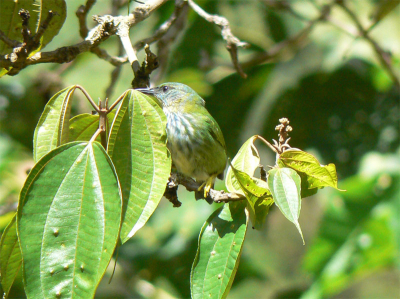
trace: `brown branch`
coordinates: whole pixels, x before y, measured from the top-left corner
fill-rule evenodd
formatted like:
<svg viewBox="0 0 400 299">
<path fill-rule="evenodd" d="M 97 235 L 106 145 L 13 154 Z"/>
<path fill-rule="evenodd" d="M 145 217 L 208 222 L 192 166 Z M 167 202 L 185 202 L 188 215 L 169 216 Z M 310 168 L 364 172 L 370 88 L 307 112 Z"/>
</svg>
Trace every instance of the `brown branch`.
<svg viewBox="0 0 400 299">
<path fill-rule="evenodd" d="M 21 46 L 21 43 L 17 41 L 11 39 L 6 36 L 3 31 L 0 30 L 0 40 L 2 41 L 10 47 L 14 48 L 17 47 Z"/>
<path fill-rule="evenodd" d="M 169 55 L 172 44 L 183 30 L 187 22 L 187 16 L 189 12 L 189 7 L 186 1 L 182 4 L 182 8 L 179 7 L 179 2 L 182 3 L 180 0 L 177 0 L 175 9 L 174 14 L 171 18 L 175 18 L 171 25 L 163 36 L 158 40 L 157 44 L 159 64 L 159 70 L 154 78 L 153 76 L 154 81 L 158 81 L 164 74 L 167 68 Z M 167 24 L 171 19 L 165 23 L 163 24 Z"/>
<path fill-rule="evenodd" d="M 171 176 L 167 185 L 167 188 L 176 188 L 179 184 L 184 186 L 189 191 L 198 191 L 198 190 L 202 184 L 199 183 L 190 178 L 181 175 L 176 173 L 171 173 Z M 235 193 L 226 193 L 225 191 L 221 190 L 210 189 L 209 196 L 213 201 L 217 203 L 244 200 L 246 197 L 243 195 Z M 168 193 L 168 191 L 165 192 Z"/>
<path fill-rule="evenodd" d="M 242 68 L 247 68 L 264 63 L 280 55 L 286 48 L 298 46 L 306 39 L 316 24 L 322 20 L 326 19 L 330 12 L 330 5 L 322 8 L 321 15 L 317 18 L 311 21 L 309 21 L 305 28 L 300 31 L 291 37 L 280 42 L 276 44 L 272 47 L 266 52 L 259 53 L 254 56 L 250 59 L 242 64 Z"/>
<path fill-rule="evenodd" d="M 343 1 L 337 1 L 338 5 L 347 13 L 356 25 L 358 30 L 358 34 L 362 37 L 367 41 L 368 41 L 374 50 L 379 60 L 382 65 L 386 70 L 393 82 L 399 89 L 400 85 L 400 82 L 393 68 L 391 55 L 387 52 L 373 39 L 369 36 L 369 31 L 365 29 L 353 11 L 348 8 Z"/>
<path fill-rule="evenodd" d="M 181 14 L 183 12 L 183 8 L 187 6 L 187 2 L 182 0 L 178 0 L 175 5 L 175 9 L 171 17 L 160 26 L 151 37 L 146 38 L 135 43 L 136 44 L 132 47 L 137 51 L 138 51 L 143 48 L 147 44 L 149 45 L 161 39 L 176 22 L 178 18 Z"/>
<path fill-rule="evenodd" d="M 71 46 L 61 48 L 48 52 L 39 52 L 29 58 L 18 55 L 20 53 L 13 53 L 0 57 L 0 67 L 13 69 L 7 74 L 11 75 L 15 75 L 21 70 L 30 65 L 42 63 L 62 63 L 69 62 L 76 58 L 81 53 L 90 51 L 112 35 L 122 35 L 129 32 L 129 28 L 142 21 L 148 17 L 151 13 L 160 7 L 166 0 L 148 0 L 145 5 L 142 5 L 136 8 L 134 12 L 128 16 L 120 16 L 114 17 L 109 15 L 93 17 L 98 23 L 98 25 L 88 32 L 86 39 L 82 42 Z"/>
<path fill-rule="evenodd" d="M 235 68 L 238 73 L 242 78 L 246 78 L 247 76 L 242 69 L 239 63 L 238 58 L 238 48 L 241 47 L 245 48 L 249 47 L 249 44 L 241 41 L 236 37 L 232 34 L 228 20 L 224 17 L 217 15 L 211 15 L 206 12 L 192 0 L 187 0 L 192 9 L 199 15 L 207 21 L 215 24 L 221 28 L 221 34 L 224 40 L 226 41 L 227 45 L 226 47 L 230 54 L 232 62 Z"/>
<path fill-rule="evenodd" d="M 78 17 L 79 24 L 79 28 L 80 36 L 84 39 L 87 37 L 89 30 L 88 30 L 86 21 L 87 15 L 90 10 L 94 4 L 95 4 L 96 0 L 87 0 L 85 5 L 81 5 L 76 12 L 76 16 Z"/>
</svg>

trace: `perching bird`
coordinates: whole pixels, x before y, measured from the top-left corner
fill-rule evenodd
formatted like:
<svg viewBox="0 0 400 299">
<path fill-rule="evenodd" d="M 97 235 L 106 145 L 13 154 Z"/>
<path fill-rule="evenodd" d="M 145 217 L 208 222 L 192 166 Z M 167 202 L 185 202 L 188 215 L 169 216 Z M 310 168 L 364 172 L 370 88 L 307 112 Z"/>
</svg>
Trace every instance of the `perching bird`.
<svg viewBox="0 0 400 299">
<path fill-rule="evenodd" d="M 193 178 L 198 182 L 202 184 L 198 191 L 204 187 L 204 198 L 207 198 L 210 188 L 212 188 L 216 177 L 223 179 L 223 174 L 226 164 L 227 159 L 225 142 L 220 128 L 216 121 L 209 113 L 205 107 L 205 101 L 192 89 L 188 86 L 180 83 L 165 83 L 157 87 L 148 89 L 136 89 L 140 92 L 154 96 L 158 101 L 162 107 L 167 119 L 167 124 L 166 128 L 168 140 L 167 146 L 171 153 L 173 164 L 177 171 L 185 176 Z"/>
</svg>

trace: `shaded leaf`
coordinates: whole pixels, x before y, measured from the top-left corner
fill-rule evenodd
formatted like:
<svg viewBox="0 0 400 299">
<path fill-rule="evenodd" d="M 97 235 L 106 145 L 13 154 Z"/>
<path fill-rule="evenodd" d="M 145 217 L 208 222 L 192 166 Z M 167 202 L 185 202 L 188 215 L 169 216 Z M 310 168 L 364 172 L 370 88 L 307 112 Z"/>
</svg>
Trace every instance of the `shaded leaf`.
<svg viewBox="0 0 400 299">
<path fill-rule="evenodd" d="M 0 245 L 0 263 L 1 283 L 5 297 L 7 297 L 13 283 L 18 273 L 22 263 L 22 259 L 17 235 L 16 220 L 16 216 L 14 216 L 11 221 L 5 229 L 2 235 Z"/>
<path fill-rule="evenodd" d="M 166 118 L 162 110 L 154 100 L 136 91 L 129 91 L 118 109 L 110 132 L 108 151 L 115 165 L 121 185 L 123 197 L 123 221 L 121 231 L 121 239 L 123 243 L 133 236 L 147 221 L 156 208 L 163 195 L 171 169 L 171 160 L 169 152 L 166 146 Z"/>
<path fill-rule="evenodd" d="M 293 169 L 306 175 L 308 189 L 318 188 L 322 188 L 327 186 L 332 187 L 339 190 L 337 186 L 338 179 L 337 178 L 336 168 L 334 164 L 329 164 L 325 166 L 321 165 L 316 158 L 312 155 L 303 151 L 297 150 L 287 150 L 281 154 L 278 160 L 278 165 L 282 167 L 289 167 Z"/>
<path fill-rule="evenodd" d="M 258 152 L 254 145 L 254 141 L 258 138 L 256 135 L 248 139 L 242 146 L 230 164 L 239 171 L 246 173 L 250 176 L 253 176 L 256 169 L 259 165 L 260 159 Z M 226 175 L 225 184 L 229 192 L 241 193 L 239 194 L 245 195 L 236 179 L 231 167 L 229 167 Z"/>
<path fill-rule="evenodd" d="M 73 142 L 59 147 L 45 155 L 32 169 L 21 192 L 17 216 L 18 235 L 23 261 L 23 274 L 25 289 L 28 298 L 55 298 L 60 297 L 73 298 L 92 298 L 111 258 L 118 239 L 121 220 L 121 195 L 117 175 L 110 159 L 101 145 L 96 142 L 91 143 Z"/>
<path fill-rule="evenodd" d="M 268 185 L 271 192 L 276 205 L 277 205 L 285 217 L 293 223 L 294 223 L 300 234 L 303 240 L 304 245 L 304 241 L 301 229 L 298 220 L 300 214 L 301 204 L 301 198 L 300 194 L 301 184 L 301 179 L 294 169 L 286 168 L 273 168 L 268 173 Z"/>
<path fill-rule="evenodd" d="M 99 115 L 95 115 L 84 113 L 86 114 L 81 114 L 74 117 L 70 119 L 69 124 L 69 135 L 68 139 L 70 142 L 75 141 L 90 141 L 91 137 L 95 134 L 99 126 Z M 111 124 L 115 115 L 115 111 L 113 109 L 107 116 L 107 132 L 109 132 L 109 127 Z M 96 139 L 96 141 L 100 141 L 101 139 L 99 135 Z"/>
<path fill-rule="evenodd" d="M 69 121 L 71 106 L 71 99 L 76 86 L 71 86 L 60 91 L 53 96 L 46 105 L 37 125 L 34 134 L 34 161 L 37 162 L 42 157 L 52 150 L 64 143 L 68 142 L 68 137 Z"/>
<path fill-rule="evenodd" d="M 245 203 L 242 201 L 228 203 L 214 212 L 207 220 L 203 226 L 200 234 L 198 248 L 191 272 L 191 290 L 192 298 L 226 298 L 231 287 L 234 277 L 236 273 L 247 228 L 247 218 L 245 214 Z"/>
</svg>

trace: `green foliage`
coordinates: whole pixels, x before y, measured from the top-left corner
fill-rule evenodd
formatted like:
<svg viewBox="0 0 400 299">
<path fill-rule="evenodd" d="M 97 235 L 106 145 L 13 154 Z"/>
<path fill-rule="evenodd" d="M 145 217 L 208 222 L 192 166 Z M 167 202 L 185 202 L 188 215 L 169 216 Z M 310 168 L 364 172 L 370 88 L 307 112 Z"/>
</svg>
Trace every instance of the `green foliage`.
<svg viewBox="0 0 400 299">
<path fill-rule="evenodd" d="M 34 51 L 36 52 L 45 47 L 58 33 L 63 25 L 66 18 L 66 3 L 64 0 L 40 1 L 29 1 L 25 0 L 21 1 L 14 1 L 0 0 L 0 29 L 9 39 L 21 42 L 23 41 L 21 33 L 22 25 L 22 20 L 18 14 L 21 9 L 29 10 L 30 16 L 28 25 L 31 32 L 33 34 L 37 33 L 40 27 L 44 22 L 47 17 L 50 10 L 57 13 L 50 22 L 42 37 L 41 38 L 39 47 Z M 0 55 L 8 54 L 13 50 L 5 43 L 0 43 Z M 8 71 L 2 68 L 0 71 L 0 77 Z"/>
<path fill-rule="evenodd" d="M 119 108 L 111 128 L 110 139 L 108 146 L 108 152 L 111 157 L 116 168 L 121 185 L 123 200 L 123 220 L 121 230 L 121 239 L 123 244 L 137 232 L 147 221 L 156 208 L 163 195 L 171 168 L 171 160 L 169 152 L 166 146 L 166 118 L 158 104 L 152 99 L 136 91 L 128 91 Z"/>
<path fill-rule="evenodd" d="M 0 245 L 0 260 L 1 282 L 5 296 L 7 297 L 13 283 L 18 273 L 22 263 L 22 259 L 17 234 L 16 219 L 15 215 L 5 229 L 2 235 Z"/>
<path fill-rule="evenodd" d="M 224 182 L 228 191 L 237 194 L 242 200 L 229 202 L 212 213 L 213 206 L 196 202 L 180 188 L 179 199 L 184 203 L 180 209 L 172 209 L 162 198 L 172 162 L 166 147 L 165 116 L 152 99 L 133 91 L 126 92 L 122 104 L 107 115 L 106 144 L 100 145 L 100 134 L 96 138 L 100 115 L 83 114 L 84 105 L 73 105 L 72 95 L 77 83 L 88 86 L 94 98 L 103 96 L 112 66 L 91 54 L 82 54 L 74 62 L 59 69 L 52 64 L 29 67 L 16 77 L 2 78 L 0 85 L 0 212 L 14 202 L 30 169 L 21 196 L 17 219 L 13 212 L 1 213 L 0 271 L 2 291 L 11 298 L 23 298 L 22 286 L 28 298 L 57 297 L 91 298 L 95 295 L 104 298 L 187 298 L 190 294 L 196 298 L 225 298 L 230 291 L 232 298 L 277 298 L 378 297 L 390 297 L 391 278 L 398 279 L 400 233 L 400 175 L 398 115 L 398 90 L 363 36 L 342 30 L 357 27 L 343 12 L 337 3 L 331 7 L 328 18 L 316 22 L 307 38 L 292 39 L 323 10 L 322 2 L 298 1 L 280 2 L 198 1 L 206 11 L 226 16 L 235 35 L 251 44 L 251 48 L 238 52 L 249 79 L 243 80 L 230 68 L 231 62 L 219 29 L 191 11 L 184 27 L 179 18 L 177 28 L 184 28 L 173 47 L 159 45 L 159 57 L 165 76 L 156 75 L 152 79 L 187 83 L 206 98 L 207 108 L 221 126 L 232 161 Z M 70 17 L 82 1 L 0 1 L 0 30 L 10 38 L 22 43 L 20 8 L 30 10 L 29 28 L 34 35 L 50 9 L 57 12 L 33 54 L 42 49 L 57 35 L 65 20 L 67 4 Z M 381 48 L 398 76 L 399 40 L 394 29 L 398 22 L 398 1 L 344 1 L 355 14 L 372 39 Z M 293 144 L 313 153 L 292 149 L 281 152 L 273 159 L 254 143 L 260 135 L 271 137 L 278 117 L 287 116 L 294 126 Z M 150 36 L 173 12 L 173 2 L 169 1 L 149 19 L 149 25 L 137 24 L 135 40 Z M 53 41 L 50 49 L 81 43 L 77 19 L 68 18 L 60 34 Z M 120 250 L 115 278 L 110 285 L 100 283 L 118 242 L 124 243 Z M 132 79 L 131 67 L 126 64 L 115 87 L 115 94 L 124 92 Z M 118 45 L 116 39 L 110 38 L 99 46 L 113 56 Z M 286 43 L 290 46 L 256 66 L 253 59 L 271 53 Z M 261 153 L 265 165 L 275 165 L 267 172 L 268 180 L 258 174 Z M 301 246 L 291 222 L 295 223 L 301 235 L 300 223 L 309 247 Z M 32 132 L 42 111 L 34 136 L 33 147 L 35 165 L 31 171 Z M 0 39 L 0 55 L 10 54 L 12 49 Z M 372 283 L 365 278 L 372 273 L 389 273 L 389 279 L 372 276 Z M 95 15 L 110 8 L 97 1 Z M 188 270 L 197 248 L 191 275 Z M 249 220 L 256 231 L 246 231 Z M 211 212 L 198 237 L 198 229 Z M 223 189 L 223 184 L 217 180 L 215 189 Z M 299 262 L 308 274 L 298 271 Z M 9 70 L 1 69 L 0 77 Z"/>
<path fill-rule="evenodd" d="M 247 228 L 247 218 L 244 211 L 245 206 L 243 202 L 231 202 L 216 210 L 207 220 L 203 226 L 200 233 L 197 252 L 192 268 L 191 277 L 191 290 L 192 298 L 225 298 L 228 294 L 238 267 L 243 244 Z"/>
</svg>

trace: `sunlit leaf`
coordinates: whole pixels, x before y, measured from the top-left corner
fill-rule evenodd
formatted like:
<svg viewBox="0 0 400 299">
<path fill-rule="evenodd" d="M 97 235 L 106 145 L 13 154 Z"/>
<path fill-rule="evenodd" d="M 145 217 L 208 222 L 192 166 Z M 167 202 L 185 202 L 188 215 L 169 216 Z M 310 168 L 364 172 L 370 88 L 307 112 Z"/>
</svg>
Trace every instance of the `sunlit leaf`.
<svg viewBox="0 0 400 299">
<path fill-rule="evenodd" d="M 233 167 L 239 171 L 246 172 L 249 176 L 253 176 L 256 169 L 259 165 L 260 159 L 258 152 L 255 146 L 254 147 L 254 142 L 257 138 L 257 136 L 251 136 L 242 146 L 234 158 L 231 163 Z M 241 193 L 239 194 L 245 195 L 236 179 L 231 167 L 229 167 L 226 175 L 225 184 L 229 192 Z"/>
<path fill-rule="evenodd" d="M 5 297 L 7 297 L 13 283 L 18 273 L 22 263 L 22 259 L 17 235 L 16 220 L 16 216 L 14 216 L 9 224 L 5 229 L 2 235 L 0 245 L 0 263 L 1 283 Z"/>
<path fill-rule="evenodd" d="M 312 155 L 308 153 L 298 150 L 287 150 L 281 154 L 278 160 L 278 164 L 282 167 L 288 167 L 305 174 L 306 179 L 307 183 L 307 189 L 321 188 L 328 186 L 337 189 L 337 184 L 338 180 L 337 177 L 336 168 L 334 164 L 329 164 L 325 166 L 321 165 L 316 158 Z"/>
<path fill-rule="evenodd" d="M 273 168 L 268 173 L 268 185 L 271 192 L 276 205 L 277 205 L 285 217 L 293 223 L 294 223 L 300 234 L 304 242 L 303 236 L 298 220 L 300 214 L 301 204 L 301 198 L 300 194 L 301 188 L 301 179 L 299 175 L 293 169 L 287 168 Z"/>
<path fill-rule="evenodd" d="M 274 202 L 273 201 L 270 191 L 268 189 L 268 184 L 260 179 L 252 177 L 245 173 L 236 169 L 231 165 L 230 167 L 234 175 L 236 180 L 244 194 L 247 200 L 247 207 L 252 224 L 254 229 L 260 229 L 262 226 L 268 213 L 270 205 Z"/>
<path fill-rule="evenodd" d="M 47 103 L 36 127 L 34 135 L 34 158 L 35 162 L 52 150 L 64 143 L 68 142 L 68 134 L 71 105 L 71 99 L 76 86 L 72 86 L 64 89 L 55 94 Z"/>
<path fill-rule="evenodd" d="M 202 228 L 199 238 L 199 242 L 195 260 L 192 267 L 191 278 L 191 293 L 193 299 L 202 298 L 226 298 L 231 287 L 234 277 L 236 273 L 247 228 L 247 218 L 245 214 L 245 204 L 242 200 L 238 202 L 231 202 L 218 209 L 211 215 Z"/>
<path fill-rule="evenodd" d="M 21 192 L 17 216 L 18 235 L 23 261 L 23 275 L 26 294 L 28 298 L 92 298 L 111 258 L 118 239 L 121 220 L 121 194 L 116 173 L 112 163 L 102 146 L 96 142 L 72 142 L 61 146 L 50 152 L 41 159 L 31 171 Z"/>
<path fill-rule="evenodd" d="M 162 110 L 154 100 L 136 91 L 129 91 L 118 109 L 110 132 L 108 151 L 115 165 L 121 185 L 123 197 L 123 221 L 121 231 L 121 239 L 123 243 L 133 236 L 147 221 L 156 208 L 163 195 L 171 169 L 171 160 L 169 152 L 166 146 L 166 118 Z"/>
</svg>

